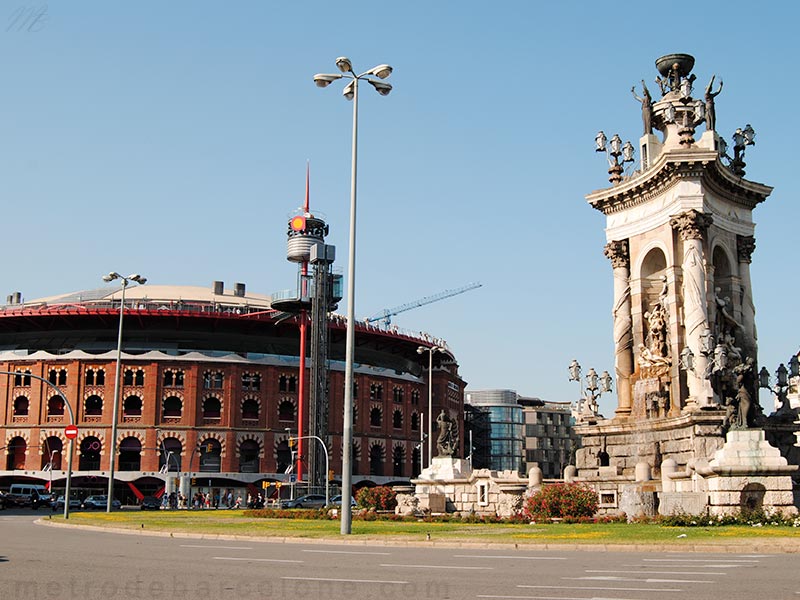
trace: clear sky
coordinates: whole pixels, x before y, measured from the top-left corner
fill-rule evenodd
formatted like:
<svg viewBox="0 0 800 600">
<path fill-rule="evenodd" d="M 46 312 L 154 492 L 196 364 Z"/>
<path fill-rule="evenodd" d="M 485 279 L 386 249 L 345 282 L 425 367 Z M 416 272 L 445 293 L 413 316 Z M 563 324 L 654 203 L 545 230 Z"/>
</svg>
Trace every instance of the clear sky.
<svg viewBox="0 0 800 600">
<path fill-rule="evenodd" d="M 326 215 L 341 271 L 346 271 L 352 107 L 341 95 L 341 82 L 320 90 L 311 81 L 316 72 L 336 72 L 335 58 L 348 55 L 361 72 L 382 62 L 394 66 L 392 94 L 384 98 L 363 86 L 360 105 L 358 234 L 356 314 L 360 317 L 475 281 L 483 287 L 394 317 L 396 326 L 445 338 L 456 354 L 469 389 L 504 388 L 554 401 L 575 400 L 578 385 L 567 382 L 567 365 L 573 358 L 600 371 L 613 368 L 611 265 L 603 255 L 605 218 L 586 204 L 585 194 L 608 185 L 605 158 L 593 151 L 598 129 L 636 142 L 641 133 L 640 107 L 629 91 L 644 78 L 655 94 L 656 57 L 681 51 L 695 56 L 696 92 L 714 75 L 725 83 L 717 102 L 717 129 L 729 139 L 735 128 L 752 123 L 758 144 L 746 152 L 747 178 L 776 187 L 771 197 L 755 210 L 757 247 L 752 266 L 761 362 L 772 371 L 797 350 L 797 245 L 798 209 L 797 9 L 791 2 L 703 2 L 690 4 L 583 2 L 254 2 L 162 1 L 112 2 L 3 0 L 0 4 L 0 182 L 3 206 L 2 296 L 20 290 L 26 299 L 103 286 L 101 275 L 111 270 L 143 273 L 152 283 L 211 286 L 212 281 L 246 282 L 250 291 L 269 293 L 294 286 L 296 267 L 285 260 L 287 215 L 303 202 L 306 161 L 311 161 L 311 208 Z M 602 400 L 601 409 L 609 417 L 617 399 Z"/>
</svg>

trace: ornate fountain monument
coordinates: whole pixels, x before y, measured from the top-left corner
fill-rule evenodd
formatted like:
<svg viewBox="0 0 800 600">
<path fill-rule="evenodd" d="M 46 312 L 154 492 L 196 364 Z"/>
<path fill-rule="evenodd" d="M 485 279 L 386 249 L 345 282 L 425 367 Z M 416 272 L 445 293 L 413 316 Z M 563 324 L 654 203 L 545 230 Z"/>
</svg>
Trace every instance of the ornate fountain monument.
<svg viewBox="0 0 800 600">
<path fill-rule="evenodd" d="M 595 138 L 596 150 L 607 154 L 611 187 L 588 194 L 588 203 L 606 216 L 606 255 L 612 263 L 614 282 L 613 324 L 618 405 L 613 418 L 578 424 L 584 447 L 576 455 L 577 478 L 595 484 L 607 511 L 635 511 L 658 504 L 645 499 L 657 493 L 662 513 L 673 511 L 725 513 L 753 503 L 795 513 L 791 475 L 798 469 L 784 458 L 792 453 L 784 422 L 770 421 L 759 406 L 757 344 L 750 266 L 755 244 L 752 211 L 773 191 L 771 187 L 745 179 L 745 149 L 755 144 L 755 132 L 749 124 L 734 131 L 731 157 L 728 145 L 716 130 L 716 98 L 722 90 L 722 80 L 715 89 L 713 76 L 700 97 L 694 94 L 693 56 L 673 53 L 657 59 L 659 99 L 655 101 L 643 80 L 641 96 L 632 88 L 633 97 L 641 104 L 643 133 L 639 141 L 640 167 L 626 174 L 626 163 L 634 163 L 635 148 L 615 134 L 610 141 L 602 130 Z"/>
</svg>

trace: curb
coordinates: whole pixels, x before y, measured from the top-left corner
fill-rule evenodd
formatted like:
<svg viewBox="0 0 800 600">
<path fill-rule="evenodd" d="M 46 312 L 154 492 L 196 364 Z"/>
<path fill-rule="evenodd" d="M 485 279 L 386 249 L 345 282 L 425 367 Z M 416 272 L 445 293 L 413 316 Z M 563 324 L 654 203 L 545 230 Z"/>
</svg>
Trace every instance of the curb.
<svg viewBox="0 0 800 600">
<path fill-rule="evenodd" d="M 39 525 L 127 535 L 218 541 L 244 541 L 251 543 L 339 545 L 450 548 L 495 549 L 545 551 L 574 551 L 662 553 L 777 554 L 800 554 L 800 540 L 775 540 L 751 542 L 712 544 L 707 543 L 682 545 L 654 544 L 567 544 L 505 543 L 442 541 L 427 541 L 380 539 L 274 537 L 259 537 L 242 535 L 210 534 L 133 529 L 55 522 L 49 519 L 40 518 L 33 522 Z"/>
</svg>

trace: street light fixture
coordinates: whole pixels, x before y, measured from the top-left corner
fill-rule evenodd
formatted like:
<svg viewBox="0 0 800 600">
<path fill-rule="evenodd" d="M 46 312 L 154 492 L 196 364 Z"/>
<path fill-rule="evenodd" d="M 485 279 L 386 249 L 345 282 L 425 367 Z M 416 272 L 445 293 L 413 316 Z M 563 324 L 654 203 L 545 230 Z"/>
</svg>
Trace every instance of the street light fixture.
<svg viewBox="0 0 800 600">
<path fill-rule="evenodd" d="M 432 463 L 432 447 L 433 443 L 432 428 L 432 423 L 433 419 L 432 414 L 432 377 L 433 355 L 436 352 L 444 353 L 448 351 L 441 346 L 435 345 L 431 347 L 421 346 L 417 348 L 417 354 L 429 353 L 428 376 L 428 462 L 428 468 Z"/>
<path fill-rule="evenodd" d="M 348 271 L 348 287 L 346 335 L 346 354 L 345 375 L 342 471 L 342 497 L 349 498 L 352 494 L 352 478 L 351 457 L 352 451 L 353 375 L 354 363 L 355 309 L 354 301 L 355 289 L 356 214 L 357 164 L 358 98 L 358 82 L 362 80 L 367 81 L 382 95 L 387 95 L 391 90 L 391 86 L 371 79 L 372 75 L 384 80 L 391 74 L 392 68 L 385 64 L 378 65 L 357 76 L 352 67 L 352 62 L 347 57 L 338 57 L 335 62 L 342 74 L 316 74 L 313 79 L 316 85 L 323 88 L 344 77 L 351 80 L 344 89 L 345 98 L 353 100 L 351 187 Z M 340 534 L 351 534 L 352 510 L 349 502 L 343 502 Z"/>
<path fill-rule="evenodd" d="M 574 358 L 568 367 L 569 374 L 569 381 L 578 381 L 581 387 L 581 397 L 578 402 L 576 410 L 573 413 L 579 421 L 586 417 L 597 417 L 599 414 L 599 407 L 597 400 L 603 393 L 612 391 L 612 384 L 613 380 L 608 371 L 603 371 L 602 375 L 598 375 L 594 368 L 590 368 L 584 379 L 586 384 L 585 392 L 581 378 L 582 367 Z"/>
<path fill-rule="evenodd" d="M 147 279 L 138 274 L 133 274 L 125 277 L 116 272 L 111 272 L 102 277 L 103 281 L 110 282 L 119 279 L 121 280 L 121 294 L 116 362 L 115 379 L 112 414 L 112 424 L 111 445 L 110 464 L 107 497 L 107 512 L 111 512 L 112 508 L 115 466 L 117 430 L 121 358 L 125 291 L 131 281 L 144 285 Z"/>
<path fill-rule="evenodd" d="M 780 405 L 776 413 L 779 418 L 787 420 L 794 419 L 795 415 L 792 410 L 788 398 L 788 393 L 790 386 L 790 378 L 797 378 L 800 374 L 800 363 L 797 356 L 793 355 L 789 361 L 789 369 L 782 362 L 776 370 L 776 383 L 773 388 L 770 384 L 770 376 L 768 370 L 763 365 L 759 373 L 759 387 L 767 389 L 777 396 Z"/>
</svg>

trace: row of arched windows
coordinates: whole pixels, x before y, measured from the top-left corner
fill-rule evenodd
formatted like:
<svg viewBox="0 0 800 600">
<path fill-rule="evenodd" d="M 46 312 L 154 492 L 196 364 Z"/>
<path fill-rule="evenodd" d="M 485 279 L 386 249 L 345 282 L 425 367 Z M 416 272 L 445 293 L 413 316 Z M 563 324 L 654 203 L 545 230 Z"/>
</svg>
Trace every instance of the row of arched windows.
<svg viewBox="0 0 800 600">
<path fill-rule="evenodd" d="M 159 469 L 163 472 L 181 472 L 184 468 L 193 469 L 196 465 L 200 472 L 221 472 L 222 447 L 218 440 L 211 438 L 203 440 L 189 457 L 190 465 L 184 465 L 184 448 L 182 442 L 174 437 L 166 437 L 159 443 Z M 78 471 L 100 470 L 104 443 L 97 436 L 86 436 L 79 444 Z M 119 445 L 118 467 L 120 471 L 141 471 L 142 443 L 138 438 L 131 436 L 122 439 Z M 244 473 L 259 472 L 261 448 L 258 441 L 249 439 L 240 441 L 237 449 L 238 471 Z M 62 470 L 63 443 L 58 437 L 52 436 L 43 441 L 44 450 L 41 454 L 41 469 Z M 8 440 L 6 470 L 24 469 L 28 445 L 25 439 L 19 436 Z M 369 475 L 386 475 L 386 450 L 382 445 L 376 443 L 369 448 Z M 275 444 L 276 472 L 283 472 L 291 463 L 292 455 L 286 439 Z M 407 453 L 403 446 L 398 445 L 393 448 L 391 453 L 392 475 L 402 477 Z M 419 464 L 419 448 L 414 448 L 412 455 L 413 464 Z M 354 444 L 353 456 L 356 462 L 360 459 L 358 445 Z"/>
</svg>

